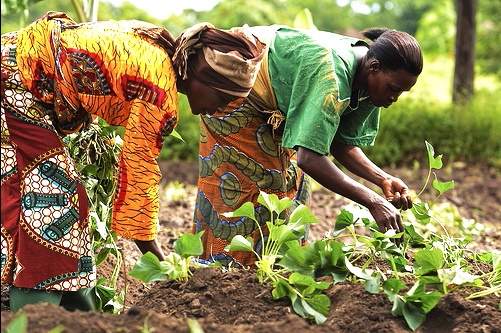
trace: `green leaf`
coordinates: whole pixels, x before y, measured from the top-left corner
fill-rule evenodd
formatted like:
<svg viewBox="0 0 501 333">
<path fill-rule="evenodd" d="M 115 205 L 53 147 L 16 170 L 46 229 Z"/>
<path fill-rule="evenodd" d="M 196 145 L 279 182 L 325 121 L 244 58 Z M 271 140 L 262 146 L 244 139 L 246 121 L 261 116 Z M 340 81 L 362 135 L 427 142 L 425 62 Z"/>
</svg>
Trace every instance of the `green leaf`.
<svg viewBox="0 0 501 333">
<path fill-rule="evenodd" d="M 414 266 L 416 275 L 423 275 L 438 271 L 438 269 L 442 268 L 444 260 L 443 259 L 443 252 L 438 248 L 430 250 L 421 250 L 415 253 L 415 259 Z"/>
<path fill-rule="evenodd" d="M 85 165 L 80 171 L 83 175 L 88 176 L 97 176 L 99 169 L 98 165 L 90 164 L 89 165 Z"/>
<path fill-rule="evenodd" d="M 116 295 L 109 301 L 103 306 L 103 312 L 108 313 L 114 314 L 118 314 L 122 311 L 124 307 L 125 297 L 125 288 L 123 288 L 120 292 L 120 293 Z"/>
<path fill-rule="evenodd" d="M 98 309 L 103 309 L 106 304 L 113 299 L 116 293 L 116 291 L 112 288 L 107 286 L 101 285 L 96 285 L 95 290 L 98 305 Z"/>
<path fill-rule="evenodd" d="M 166 269 L 160 263 L 158 257 L 150 252 L 148 252 L 141 256 L 136 262 L 129 274 L 133 277 L 147 283 L 155 281 L 163 281 L 167 279 Z"/>
<path fill-rule="evenodd" d="M 365 290 L 370 293 L 375 294 L 379 294 L 379 286 L 380 274 L 372 275 L 375 273 L 369 269 L 363 269 L 352 265 L 348 259 L 349 258 L 345 258 L 345 262 L 346 266 L 351 273 L 357 277 L 365 280 L 364 285 Z"/>
<path fill-rule="evenodd" d="M 426 284 L 422 280 L 418 280 L 414 285 L 404 296 L 406 303 L 412 303 L 422 309 L 426 313 L 432 310 L 443 296 L 443 294 L 437 291 L 426 292 Z"/>
<path fill-rule="evenodd" d="M 165 272 L 168 276 L 170 278 L 176 281 L 186 281 L 190 273 L 189 270 L 189 261 L 187 258 L 183 258 L 177 253 L 173 251 L 166 256 L 164 261 L 160 262 L 161 267 L 163 272 Z"/>
<path fill-rule="evenodd" d="M 311 276 L 304 275 L 296 272 L 294 272 L 290 275 L 289 279 L 289 283 L 297 287 L 301 290 L 304 290 L 309 287 L 313 287 L 314 290 L 324 290 L 330 287 L 330 283 L 323 281 L 318 282 L 314 280 Z"/>
<path fill-rule="evenodd" d="M 442 162 L 442 155 L 435 157 L 435 154 L 434 149 L 432 145 L 426 141 L 425 142 L 426 148 L 427 148 L 429 164 L 429 168 L 432 169 L 441 169 L 443 165 Z"/>
<path fill-rule="evenodd" d="M 111 249 L 110 248 L 105 246 L 106 247 L 102 247 L 95 259 L 95 262 L 96 266 L 102 263 L 108 256 L 111 251 Z"/>
<path fill-rule="evenodd" d="M 233 212 L 223 213 L 224 216 L 229 218 L 234 217 L 246 217 L 250 218 L 255 221 L 256 221 L 255 216 L 254 206 L 252 202 L 247 202 L 242 205 L 242 206 L 238 208 Z"/>
<path fill-rule="evenodd" d="M 334 229 L 334 233 L 335 237 L 337 235 L 346 229 L 346 228 L 354 223 L 354 218 L 352 213 L 348 211 L 343 209 L 340 213 L 336 220 Z"/>
<path fill-rule="evenodd" d="M 301 298 L 302 307 L 307 314 L 315 319 L 316 324 L 321 324 L 326 321 L 326 317 L 329 313 L 330 302 L 329 298 L 325 295 L 321 294 L 317 294 L 312 297 L 305 298 Z"/>
<path fill-rule="evenodd" d="M 275 300 L 286 296 L 290 293 L 295 294 L 291 286 L 285 281 L 280 279 L 278 280 L 273 282 L 274 289 L 272 291 L 272 295 Z M 292 297 L 290 297 L 291 299 L 292 301 Z"/>
<path fill-rule="evenodd" d="M 257 202 L 261 204 L 267 208 L 272 212 L 274 212 L 278 215 L 283 211 L 294 203 L 291 199 L 287 197 L 280 199 L 279 199 L 277 195 L 272 193 L 271 194 L 261 191 L 259 196 L 258 197 Z"/>
<path fill-rule="evenodd" d="M 397 295 L 395 295 L 395 297 L 393 301 L 393 305 L 392 307 L 391 314 L 396 317 L 404 316 L 403 315 L 403 313 L 405 305 L 404 301 Z"/>
<path fill-rule="evenodd" d="M 417 202 L 419 203 L 414 203 L 411 209 L 411 211 L 417 220 L 418 220 L 426 224 L 430 222 L 431 217 L 429 213 L 429 208 L 427 203 L 423 202 Z"/>
<path fill-rule="evenodd" d="M 190 333 L 204 333 L 204 331 L 202 327 L 198 321 L 196 319 L 192 318 L 187 318 L 187 322 L 188 328 Z"/>
<path fill-rule="evenodd" d="M 290 230 L 288 225 L 273 226 L 271 222 L 268 222 L 267 224 L 270 231 L 268 241 L 275 241 L 279 244 L 283 244 L 284 243 L 293 240 L 299 240 L 302 236 L 305 233 L 294 233 Z"/>
<path fill-rule="evenodd" d="M 367 280 L 372 278 L 373 270 L 367 269 L 363 269 L 359 267 L 357 267 L 352 264 L 351 263 L 348 258 L 345 258 L 345 262 L 346 266 L 351 273 L 359 278 Z"/>
<path fill-rule="evenodd" d="M 185 141 L 178 132 L 174 129 L 173 129 L 170 135 L 171 136 L 178 139 L 183 142 L 185 142 Z"/>
<path fill-rule="evenodd" d="M 408 223 L 404 224 L 405 239 L 407 239 L 408 240 L 410 244 L 417 245 L 424 245 L 425 241 L 424 237 L 420 235 L 412 224 L 406 224 Z"/>
<path fill-rule="evenodd" d="M 305 29 L 318 30 L 314 23 L 313 22 L 313 18 L 311 13 L 309 9 L 305 7 L 302 11 L 297 14 L 294 20 L 294 28 L 300 28 Z"/>
<path fill-rule="evenodd" d="M 394 278 L 388 278 L 382 285 L 383 291 L 387 294 L 390 300 L 394 301 L 398 295 L 399 292 L 405 287 L 405 283 L 402 281 L 398 279 Z"/>
<path fill-rule="evenodd" d="M 490 280 L 492 285 L 501 285 L 501 251 L 495 250 L 491 252 L 492 254 L 492 267 L 494 274 Z M 501 307 L 501 302 L 500 305 Z"/>
<path fill-rule="evenodd" d="M 303 227 L 307 224 L 317 223 L 318 219 L 314 216 L 308 207 L 302 204 L 294 209 L 289 218 L 288 224 L 292 230 L 296 230 Z"/>
<path fill-rule="evenodd" d="M 364 282 L 364 289 L 368 292 L 372 294 L 378 294 L 379 292 L 379 287 L 381 275 L 379 274 L 377 274 Z"/>
<path fill-rule="evenodd" d="M 432 185 L 439 193 L 441 195 L 445 192 L 453 188 L 454 188 L 454 181 L 452 180 L 453 181 L 442 182 L 438 181 L 436 174 L 435 173 L 435 178 L 432 183 Z"/>
<path fill-rule="evenodd" d="M 254 242 L 252 237 L 245 238 L 244 236 L 240 235 L 235 235 L 231 241 L 230 245 L 225 248 L 225 251 L 239 251 L 252 252 L 253 250 L 253 242 Z"/>
<path fill-rule="evenodd" d="M 101 124 L 102 131 L 102 135 L 105 136 L 109 136 L 114 137 L 115 140 L 119 139 L 116 137 L 123 138 L 125 127 L 121 126 L 116 126 L 105 124 L 103 119 L 102 118 L 98 118 L 101 123 L 102 120 L 103 124 Z"/>
<path fill-rule="evenodd" d="M 421 308 L 410 303 L 405 303 L 404 307 L 403 308 L 403 315 L 409 327 L 414 331 L 425 321 L 426 317 L 425 313 L 424 312 Z"/>
<path fill-rule="evenodd" d="M 279 200 L 277 208 L 276 213 L 279 214 L 284 211 L 295 203 L 288 197 L 285 197 Z"/>
<path fill-rule="evenodd" d="M 6 328 L 5 332 L 8 333 L 22 333 L 27 332 L 28 320 L 26 314 L 22 313 L 18 313 L 12 320 L 8 325 Z"/>
<path fill-rule="evenodd" d="M 102 221 L 100 220 L 100 216 L 95 212 L 91 211 L 89 214 L 89 218 L 94 219 L 95 223 L 95 231 L 99 233 L 99 234 L 102 239 L 106 239 L 108 235 L 108 232 L 107 225 L 106 221 Z M 108 206 L 104 206 L 105 208 Z"/>
<path fill-rule="evenodd" d="M 282 258 L 277 264 L 278 265 L 285 268 L 290 271 L 296 271 L 301 273 L 307 275 L 313 276 L 315 267 L 314 265 L 315 259 L 318 259 L 318 252 L 312 250 L 311 244 L 306 245 L 306 246 L 289 249 Z M 314 257 L 312 260 L 312 256 Z"/>
<path fill-rule="evenodd" d="M 62 324 L 61 324 L 57 325 L 57 326 L 53 328 L 46 332 L 49 333 L 64 333 L 64 332 L 66 329 L 64 325 Z M 16 333 L 18 333 L 17 331 Z"/>
<path fill-rule="evenodd" d="M 323 240 L 317 240 L 306 245 L 290 248 L 284 255 L 277 265 L 278 265 L 290 271 L 295 271 L 299 273 L 313 277 L 323 276 L 327 276 L 333 273 L 342 275 L 342 281 L 347 276 L 347 270 L 344 264 L 344 252 L 342 251 L 343 243 L 341 242 L 329 242 L 329 247 L 327 247 L 327 241 Z"/>
<path fill-rule="evenodd" d="M 203 252 L 203 247 L 202 243 L 201 238 L 203 231 L 196 234 L 187 233 L 182 235 L 179 239 L 175 241 L 173 245 L 175 252 L 179 254 L 182 258 L 187 258 L 191 256 L 200 256 Z"/>
</svg>

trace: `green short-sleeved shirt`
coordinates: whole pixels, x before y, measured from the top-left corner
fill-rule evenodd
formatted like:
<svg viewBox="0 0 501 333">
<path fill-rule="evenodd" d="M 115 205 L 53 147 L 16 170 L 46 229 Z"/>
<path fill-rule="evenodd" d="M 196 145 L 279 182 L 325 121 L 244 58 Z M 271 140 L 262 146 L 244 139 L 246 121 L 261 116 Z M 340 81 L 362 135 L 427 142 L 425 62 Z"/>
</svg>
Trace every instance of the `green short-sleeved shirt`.
<svg viewBox="0 0 501 333">
<path fill-rule="evenodd" d="M 288 28 L 280 28 L 271 43 L 268 56 L 270 80 L 276 96 L 278 107 L 285 115 L 282 143 L 284 147 L 296 149 L 301 146 L 327 156 L 333 138 L 347 144 L 361 146 L 373 144 L 378 131 L 380 108 L 374 106 L 367 100 L 360 101 L 353 109 L 350 105 L 351 88 L 357 65 L 352 46 L 361 40 L 332 33 Z"/>
</svg>

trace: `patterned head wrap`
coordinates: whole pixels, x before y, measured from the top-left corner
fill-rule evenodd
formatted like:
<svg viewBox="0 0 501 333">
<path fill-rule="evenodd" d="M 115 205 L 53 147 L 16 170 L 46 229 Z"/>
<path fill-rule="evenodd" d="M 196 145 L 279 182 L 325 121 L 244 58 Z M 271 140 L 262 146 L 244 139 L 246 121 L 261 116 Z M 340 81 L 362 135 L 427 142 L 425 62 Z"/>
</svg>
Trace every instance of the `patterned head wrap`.
<svg viewBox="0 0 501 333">
<path fill-rule="evenodd" d="M 188 66 L 195 77 L 202 82 L 218 90 L 237 97 L 246 97 L 252 88 L 266 49 L 264 44 L 262 43 L 249 32 L 246 27 L 233 28 L 229 30 L 215 29 L 211 23 L 200 23 L 184 31 L 176 40 L 176 51 L 173 57 L 173 64 L 182 79 L 186 79 L 188 75 Z"/>
</svg>

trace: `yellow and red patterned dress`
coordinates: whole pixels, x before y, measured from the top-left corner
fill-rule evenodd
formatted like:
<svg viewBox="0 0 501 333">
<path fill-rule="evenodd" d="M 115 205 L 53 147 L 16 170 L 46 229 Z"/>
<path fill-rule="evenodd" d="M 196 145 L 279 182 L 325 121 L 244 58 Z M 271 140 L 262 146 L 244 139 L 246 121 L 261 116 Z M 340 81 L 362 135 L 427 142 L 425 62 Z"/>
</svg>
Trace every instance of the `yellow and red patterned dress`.
<svg viewBox="0 0 501 333">
<path fill-rule="evenodd" d="M 49 12 L 39 20 L 19 31 L 2 35 L 1 162 L 1 179 L 2 283 L 12 283 L 17 287 L 72 291 L 93 286 L 95 277 L 88 211 L 87 195 L 62 139 L 65 134 L 78 131 L 96 116 L 103 118 L 110 125 L 123 126 L 125 130 L 123 146 L 119 164 L 119 183 L 114 203 L 112 225 L 119 236 L 140 240 L 155 239 L 158 222 L 158 187 L 161 176 L 156 159 L 162 147 L 163 138 L 171 133 L 177 123 L 178 101 L 175 75 L 170 58 L 165 49 L 137 33 L 138 29 L 161 29 L 148 23 L 137 21 L 112 21 L 77 24 L 63 13 Z"/>
</svg>

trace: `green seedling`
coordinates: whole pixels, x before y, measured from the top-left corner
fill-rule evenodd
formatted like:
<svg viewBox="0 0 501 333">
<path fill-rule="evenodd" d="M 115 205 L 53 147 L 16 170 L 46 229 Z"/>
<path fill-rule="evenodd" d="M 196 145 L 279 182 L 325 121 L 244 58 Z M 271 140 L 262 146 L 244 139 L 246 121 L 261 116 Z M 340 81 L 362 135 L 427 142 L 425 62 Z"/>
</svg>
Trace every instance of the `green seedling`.
<svg viewBox="0 0 501 333">
<path fill-rule="evenodd" d="M 146 283 L 157 281 L 162 281 L 170 279 L 177 281 L 187 281 L 191 275 L 192 257 L 200 255 L 203 251 L 201 239 L 203 232 L 196 234 L 183 234 L 174 244 L 174 251 L 167 256 L 164 261 L 160 261 L 154 254 L 148 252 L 140 257 L 130 272 L 129 275 Z"/>
<path fill-rule="evenodd" d="M 258 281 L 269 283 L 274 287 L 272 294 L 275 299 L 286 297 L 290 297 L 294 311 L 303 317 L 314 319 L 316 323 L 323 323 L 326 319 L 330 305 L 330 301 L 327 296 L 320 293 L 331 284 L 326 282 L 318 283 L 310 276 L 295 272 L 290 273 L 286 268 L 277 269 L 277 262 L 283 257 L 286 252 L 299 250 L 301 240 L 305 234 L 307 225 L 318 221 L 306 206 L 302 205 L 295 206 L 288 219 L 279 218 L 285 210 L 295 204 L 290 198 L 279 199 L 275 194 L 269 194 L 261 192 L 258 198 L 258 202 L 270 211 L 271 221 L 265 222 L 269 232 L 268 237 L 264 237 L 264 233 L 254 214 L 254 206 L 249 201 L 233 212 L 225 214 L 226 217 L 246 217 L 252 219 L 260 231 L 263 244 L 260 252 L 255 252 L 252 238 L 236 235 L 232 240 L 226 251 L 244 251 L 253 252 L 257 258 L 255 262 Z"/>
</svg>

